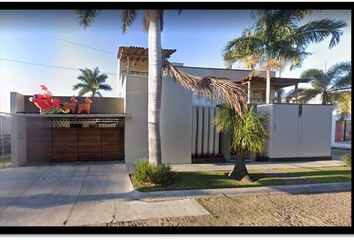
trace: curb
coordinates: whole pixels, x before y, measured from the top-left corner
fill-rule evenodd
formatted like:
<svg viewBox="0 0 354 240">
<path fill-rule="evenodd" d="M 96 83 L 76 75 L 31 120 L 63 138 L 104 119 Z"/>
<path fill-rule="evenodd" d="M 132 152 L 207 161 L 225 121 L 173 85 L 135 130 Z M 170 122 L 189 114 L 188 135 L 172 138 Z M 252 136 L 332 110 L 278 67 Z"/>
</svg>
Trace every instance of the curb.
<svg viewBox="0 0 354 240">
<path fill-rule="evenodd" d="M 341 182 L 339 183 L 327 183 L 309 184 L 287 185 L 266 186 L 262 187 L 227 188 L 217 189 L 205 189 L 183 190 L 166 191 L 146 192 L 148 193 L 142 192 L 139 198 L 140 200 L 149 201 L 158 201 L 178 199 L 191 198 L 211 196 L 238 196 L 247 195 L 270 194 L 275 194 L 284 193 L 293 194 L 316 193 L 336 192 L 345 191 L 351 191 L 351 182 Z"/>
</svg>

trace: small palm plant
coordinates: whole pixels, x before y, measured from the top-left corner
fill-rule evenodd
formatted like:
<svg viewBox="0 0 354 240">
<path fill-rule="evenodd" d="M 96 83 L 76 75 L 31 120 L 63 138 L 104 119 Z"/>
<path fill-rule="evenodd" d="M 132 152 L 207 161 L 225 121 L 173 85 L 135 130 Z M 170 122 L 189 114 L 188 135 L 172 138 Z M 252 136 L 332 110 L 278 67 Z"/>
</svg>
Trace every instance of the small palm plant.
<svg viewBox="0 0 354 240">
<path fill-rule="evenodd" d="M 234 109 L 229 105 L 223 104 L 215 118 L 215 123 L 217 130 L 224 133 L 227 132 L 231 132 L 232 136 L 232 140 L 231 149 L 238 152 L 238 156 L 233 170 L 229 173 L 229 177 L 233 178 L 239 181 L 246 182 L 251 182 L 244 160 L 244 155 L 248 152 L 258 153 L 263 151 L 265 144 L 267 134 L 265 124 L 267 119 L 265 115 L 256 112 L 256 108 L 252 105 L 249 110 L 242 113 L 236 113 Z"/>
<path fill-rule="evenodd" d="M 108 77 L 106 74 L 101 74 L 97 66 L 94 70 L 86 69 L 88 68 L 82 69 L 80 69 L 81 73 L 81 74 L 76 78 L 80 80 L 80 83 L 78 83 L 73 86 L 73 90 L 77 90 L 80 89 L 78 96 L 82 96 L 89 92 L 91 92 L 91 97 L 95 97 L 96 95 L 100 97 L 102 97 L 100 90 L 108 91 L 112 90 L 111 86 L 105 83 L 105 82 Z"/>
<path fill-rule="evenodd" d="M 319 95 L 321 96 L 322 104 L 334 104 L 339 112 L 342 120 L 349 116 L 351 112 L 351 68 L 351 62 L 342 62 L 332 66 L 327 72 L 325 72 L 319 69 L 310 69 L 306 70 L 301 74 L 301 78 L 306 78 L 311 79 L 311 88 L 299 88 L 298 93 L 298 101 L 302 103 L 306 103 L 312 99 Z M 288 93 L 289 98 L 294 95 L 294 90 Z"/>
</svg>

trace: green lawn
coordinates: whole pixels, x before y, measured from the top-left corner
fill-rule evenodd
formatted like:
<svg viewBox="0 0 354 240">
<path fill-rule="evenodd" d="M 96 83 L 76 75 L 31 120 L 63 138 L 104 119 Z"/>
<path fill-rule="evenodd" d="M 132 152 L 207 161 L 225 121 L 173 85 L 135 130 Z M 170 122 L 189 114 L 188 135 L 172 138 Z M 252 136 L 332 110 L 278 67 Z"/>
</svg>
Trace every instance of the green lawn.
<svg viewBox="0 0 354 240">
<path fill-rule="evenodd" d="M 312 183 L 346 182 L 351 181 L 351 167 L 323 167 L 321 168 L 305 168 L 279 169 L 268 172 L 263 171 L 263 172 L 251 170 L 249 172 L 253 182 L 251 183 L 243 183 L 229 178 L 224 174 L 228 171 L 197 172 L 177 172 L 176 174 L 174 183 L 166 187 L 156 186 L 142 183 L 136 180 L 132 174 L 131 176 L 132 182 L 135 188 L 140 191 L 178 190 L 195 189 L 222 188 L 245 187 L 250 187 L 274 185 L 303 184 Z"/>
</svg>

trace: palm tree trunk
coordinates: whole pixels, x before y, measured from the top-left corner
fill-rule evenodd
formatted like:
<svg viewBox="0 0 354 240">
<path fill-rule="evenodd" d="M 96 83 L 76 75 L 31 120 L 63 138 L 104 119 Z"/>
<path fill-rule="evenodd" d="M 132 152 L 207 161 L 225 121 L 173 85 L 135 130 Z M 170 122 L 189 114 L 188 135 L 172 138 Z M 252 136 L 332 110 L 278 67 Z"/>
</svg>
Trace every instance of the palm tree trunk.
<svg viewBox="0 0 354 240">
<path fill-rule="evenodd" d="M 236 162 L 234 167 L 232 171 L 229 173 L 229 177 L 242 182 L 252 182 L 249 176 L 246 166 L 245 167 L 244 156 L 242 149 L 239 153 L 238 157 L 236 158 Z"/>
<path fill-rule="evenodd" d="M 148 139 L 149 161 L 151 163 L 161 164 L 162 160 L 161 155 L 160 122 L 161 90 L 162 92 L 162 71 L 161 36 L 161 29 L 160 14 L 161 14 L 159 10 L 146 10 L 150 12 L 149 13 L 148 42 L 148 59 L 149 63 L 148 72 Z"/>
<path fill-rule="evenodd" d="M 269 67 L 267 67 L 266 72 L 266 104 L 269 104 L 270 102 L 270 78 L 271 72 Z"/>
</svg>

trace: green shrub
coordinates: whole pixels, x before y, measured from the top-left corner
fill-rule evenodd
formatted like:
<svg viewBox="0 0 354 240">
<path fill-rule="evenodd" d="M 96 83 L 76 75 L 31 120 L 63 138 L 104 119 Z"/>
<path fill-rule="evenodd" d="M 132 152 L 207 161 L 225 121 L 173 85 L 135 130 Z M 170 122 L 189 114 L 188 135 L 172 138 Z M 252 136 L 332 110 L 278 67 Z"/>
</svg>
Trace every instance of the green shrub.
<svg viewBox="0 0 354 240">
<path fill-rule="evenodd" d="M 135 165 L 134 172 L 134 176 L 137 180 L 141 182 L 146 182 L 161 185 L 165 185 L 169 184 L 173 181 L 174 175 L 173 171 L 171 171 L 171 167 L 163 164 L 155 165 L 157 164 L 150 164 L 147 159 L 139 159 Z"/>
<path fill-rule="evenodd" d="M 148 160 L 146 159 L 139 159 L 135 165 L 134 171 L 134 175 L 136 179 L 142 182 L 147 182 L 149 179 L 150 166 Z"/>
<path fill-rule="evenodd" d="M 173 173 L 171 170 L 170 166 L 167 166 L 162 164 L 158 165 L 154 164 L 150 164 L 150 170 L 148 178 L 149 178 L 149 182 L 156 184 L 162 185 L 166 185 L 171 183 L 173 179 Z"/>
<path fill-rule="evenodd" d="M 351 158 L 351 154 L 347 154 L 343 156 L 342 155 L 341 160 L 347 165 L 351 165 L 352 159 Z"/>
</svg>

